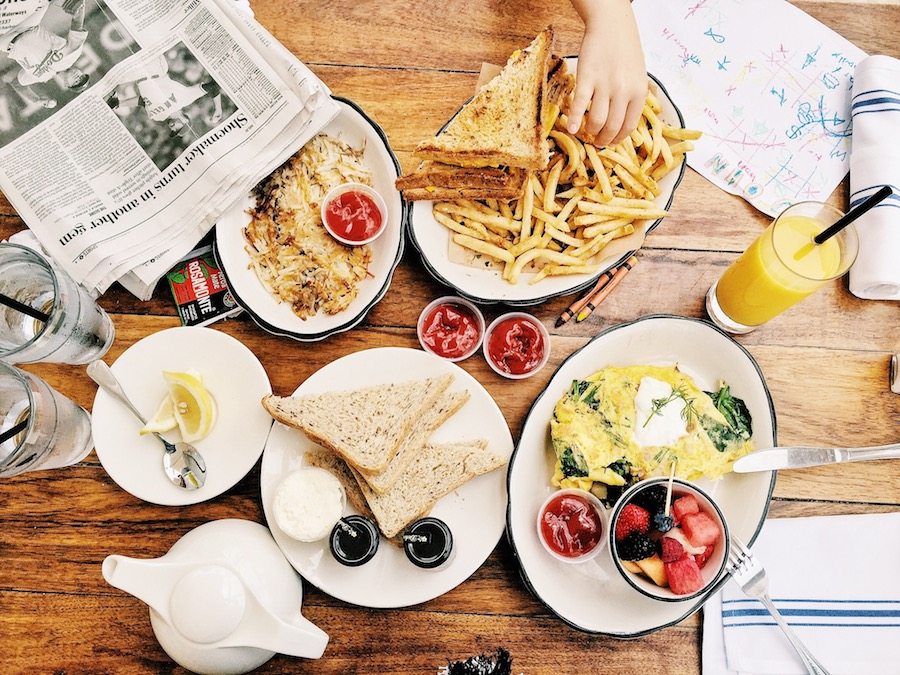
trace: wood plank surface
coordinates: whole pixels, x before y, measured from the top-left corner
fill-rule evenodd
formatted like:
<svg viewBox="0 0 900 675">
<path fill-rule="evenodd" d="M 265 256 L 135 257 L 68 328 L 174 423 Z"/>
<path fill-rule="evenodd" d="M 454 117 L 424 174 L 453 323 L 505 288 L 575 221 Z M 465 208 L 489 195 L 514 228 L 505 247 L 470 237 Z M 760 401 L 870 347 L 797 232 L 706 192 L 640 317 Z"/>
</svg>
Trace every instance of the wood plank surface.
<svg viewBox="0 0 900 675">
<path fill-rule="evenodd" d="M 100 574 L 101 561 L 112 552 L 146 559 L 163 555 L 185 532 L 212 519 L 239 518 L 266 523 L 260 500 L 260 464 L 233 488 L 208 503 L 178 508 L 154 507 L 119 489 L 92 453 L 76 466 L 0 480 L 0 673 L 183 673 L 156 644 L 145 604 L 107 585 Z M 472 93 L 482 62 L 499 63 L 551 21 L 557 27 L 559 53 L 577 54 L 583 28 L 568 2 L 447 0 L 441 3 L 252 0 L 257 18 L 338 94 L 356 101 L 383 127 L 405 171 L 417 165 L 411 151 L 419 140 L 434 133 Z M 332 636 L 324 658 L 316 662 L 276 655 L 260 673 L 434 673 L 449 660 L 506 647 L 513 655 L 515 674 L 645 673 L 652 675 L 700 672 L 701 614 L 641 639 L 625 641 L 577 632 L 558 619 L 523 585 L 514 552 L 504 537 L 473 576 L 446 594 L 422 605 L 395 610 L 354 608 L 305 583 L 303 614 Z M 900 352 L 900 308 L 897 303 L 860 301 L 848 292 L 845 280 L 835 282 L 763 327 L 738 339 L 760 365 L 776 406 L 779 442 L 784 445 L 861 446 L 900 441 L 900 397 L 887 389 L 889 355 Z M 515 382 L 498 377 L 478 355 L 459 364 L 483 384 L 499 406 L 517 439 L 531 404 L 563 360 L 604 329 L 650 314 L 667 313 L 703 319 L 705 290 L 769 222 L 766 217 L 688 169 L 666 221 L 647 238 L 638 265 L 618 290 L 586 321 L 554 328 L 554 320 L 573 298 L 556 298 L 530 310 L 552 331 L 550 364 L 534 378 Z M 428 275 L 412 246 L 408 247 L 387 295 L 357 329 L 311 345 L 269 335 L 244 316 L 214 325 L 250 347 L 266 369 L 276 394 L 288 394 L 319 368 L 345 355 L 376 346 L 418 347 L 414 323 L 424 305 L 448 291 Z M 900 462 L 882 461 L 780 472 L 768 516 L 772 518 L 900 511 Z M 900 4 L 891 0 L 808 0 L 793 3 L 869 52 L 900 56 Z M 117 338 L 105 360 L 110 363 L 144 336 L 179 324 L 167 289 L 161 286 L 143 303 L 115 285 L 99 300 L 116 324 Z M 24 367 L 90 410 L 96 390 L 81 367 L 42 364 Z M 0 241 L 25 227 L 0 193 Z M 847 206 L 847 180 L 830 197 L 839 208 Z M 488 321 L 506 308 L 487 307 Z"/>
</svg>

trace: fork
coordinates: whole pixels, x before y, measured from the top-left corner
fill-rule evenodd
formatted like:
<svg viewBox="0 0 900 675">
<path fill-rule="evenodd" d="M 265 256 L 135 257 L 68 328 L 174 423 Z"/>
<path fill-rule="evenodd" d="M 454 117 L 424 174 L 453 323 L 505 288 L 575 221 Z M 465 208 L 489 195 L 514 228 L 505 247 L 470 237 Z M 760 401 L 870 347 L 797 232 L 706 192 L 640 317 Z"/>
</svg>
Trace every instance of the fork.
<svg viewBox="0 0 900 675">
<path fill-rule="evenodd" d="M 825 667 L 816 659 L 790 627 L 775 606 L 768 594 L 768 582 L 765 571 L 761 563 L 746 546 L 732 535 L 729 556 L 728 573 L 746 595 L 760 601 L 771 615 L 796 650 L 810 675 L 830 675 Z"/>
</svg>

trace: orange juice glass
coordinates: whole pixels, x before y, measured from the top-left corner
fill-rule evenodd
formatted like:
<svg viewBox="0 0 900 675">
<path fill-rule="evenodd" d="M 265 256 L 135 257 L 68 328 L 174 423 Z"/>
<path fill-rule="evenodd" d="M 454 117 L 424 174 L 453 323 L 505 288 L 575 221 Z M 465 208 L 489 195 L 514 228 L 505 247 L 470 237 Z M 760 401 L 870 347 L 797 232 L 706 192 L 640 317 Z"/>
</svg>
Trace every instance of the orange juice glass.
<svg viewBox="0 0 900 675">
<path fill-rule="evenodd" d="M 817 202 L 802 202 L 788 207 L 774 221 L 723 274 L 707 293 L 706 304 L 708 314 L 715 324 L 731 333 L 746 333 L 765 323 L 806 297 L 828 282 L 845 274 L 855 260 L 858 250 L 857 236 L 852 224 L 817 246 L 812 239 L 844 215 L 840 211 L 829 205 Z"/>
</svg>

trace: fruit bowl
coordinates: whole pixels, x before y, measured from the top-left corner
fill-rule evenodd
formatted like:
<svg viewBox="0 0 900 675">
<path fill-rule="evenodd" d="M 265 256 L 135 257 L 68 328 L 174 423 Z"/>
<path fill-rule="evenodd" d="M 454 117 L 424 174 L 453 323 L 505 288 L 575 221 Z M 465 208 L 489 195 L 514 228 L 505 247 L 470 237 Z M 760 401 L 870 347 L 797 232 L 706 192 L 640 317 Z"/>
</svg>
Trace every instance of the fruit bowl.
<svg viewBox="0 0 900 675">
<path fill-rule="evenodd" d="M 681 602 L 700 596 L 719 580 L 725 571 L 730 545 L 729 529 L 720 508 L 705 492 L 688 482 L 678 479 L 672 481 L 671 507 L 667 519 L 664 509 L 669 479 L 662 477 L 639 482 L 624 492 L 612 511 L 608 533 L 610 553 L 615 567 L 631 587 L 646 596 L 666 602 Z"/>
</svg>

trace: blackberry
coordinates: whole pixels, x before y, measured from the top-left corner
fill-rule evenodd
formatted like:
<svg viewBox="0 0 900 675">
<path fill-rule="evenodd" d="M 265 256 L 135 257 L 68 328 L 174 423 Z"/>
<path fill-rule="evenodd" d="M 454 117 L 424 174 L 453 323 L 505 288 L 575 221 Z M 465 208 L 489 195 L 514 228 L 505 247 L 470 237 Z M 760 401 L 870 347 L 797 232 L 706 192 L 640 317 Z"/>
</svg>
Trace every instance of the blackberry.
<svg viewBox="0 0 900 675">
<path fill-rule="evenodd" d="M 672 517 L 664 515 L 664 513 L 658 513 L 653 516 L 652 524 L 653 529 L 661 533 L 665 533 L 671 530 L 674 526 L 674 521 Z"/>
<path fill-rule="evenodd" d="M 632 501 L 647 510 L 651 515 L 663 512 L 665 508 L 665 504 L 667 492 L 667 487 L 663 484 L 657 484 L 640 491 L 633 497 Z"/>
<path fill-rule="evenodd" d="M 656 550 L 656 546 L 652 540 L 646 534 L 642 534 L 638 532 L 633 532 L 622 540 L 616 543 L 616 552 L 620 559 L 630 561 L 643 560 L 655 554 Z"/>
</svg>

